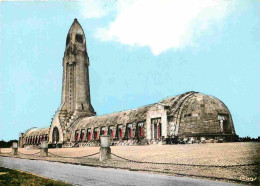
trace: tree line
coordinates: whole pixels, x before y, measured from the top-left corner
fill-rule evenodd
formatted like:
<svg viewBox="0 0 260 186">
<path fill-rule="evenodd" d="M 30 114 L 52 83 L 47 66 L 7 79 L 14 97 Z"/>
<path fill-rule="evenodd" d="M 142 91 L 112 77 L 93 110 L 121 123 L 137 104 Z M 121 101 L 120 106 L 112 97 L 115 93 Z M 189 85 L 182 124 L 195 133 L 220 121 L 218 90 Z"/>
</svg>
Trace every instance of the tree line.
<svg viewBox="0 0 260 186">
<path fill-rule="evenodd" d="M 13 142 L 18 142 L 18 140 L 12 140 L 5 142 L 7 141 L 1 140 L 0 143 L 0 148 L 10 148 L 11 147 Z"/>
</svg>

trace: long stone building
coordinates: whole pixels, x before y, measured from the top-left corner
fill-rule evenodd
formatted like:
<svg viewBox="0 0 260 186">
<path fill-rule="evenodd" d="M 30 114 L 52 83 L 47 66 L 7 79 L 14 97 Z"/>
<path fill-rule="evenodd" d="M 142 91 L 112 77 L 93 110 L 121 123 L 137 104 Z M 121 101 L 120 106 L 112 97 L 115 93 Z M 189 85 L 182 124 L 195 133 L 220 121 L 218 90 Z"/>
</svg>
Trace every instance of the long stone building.
<svg viewBox="0 0 260 186">
<path fill-rule="evenodd" d="M 211 96 L 192 91 L 183 94 L 168 98 L 160 102 L 148 105 L 135 109 L 99 116 L 97 116 L 95 111 L 91 104 L 89 80 L 89 59 L 86 46 L 86 40 L 84 32 L 76 18 L 69 30 L 66 41 L 66 47 L 63 59 L 63 72 L 62 101 L 52 120 L 50 128 L 32 128 L 21 134 L 19 139 L 19 143 L 21 147 L 29 145 L 39 145 L 43 140 L 47 140 L 50 146 L 70 147 L 75 146 L 88 146 L 99 145 L 99 140 L 100 136 L 105 134 L 110 135 L 112 144 L 117 145 L 176 143 L 196 142 L 209 140 L 228 141 L 233 141 L 236 137 L 235 130 L 230 112 L 223 102 L 216 98 Z"/>
</svg>

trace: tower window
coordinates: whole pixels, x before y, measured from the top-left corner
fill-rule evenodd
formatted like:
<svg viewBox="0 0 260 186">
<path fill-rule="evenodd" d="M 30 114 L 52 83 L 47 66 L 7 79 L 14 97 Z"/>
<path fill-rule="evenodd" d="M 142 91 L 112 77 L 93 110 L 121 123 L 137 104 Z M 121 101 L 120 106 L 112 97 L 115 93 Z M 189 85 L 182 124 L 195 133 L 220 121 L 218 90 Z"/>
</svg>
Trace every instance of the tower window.
<svg viewBox="0 0 260 186">
<path fill-rule="evenodd" d="M 82 43 L 83 43 L 83 39 L 82 35 L 78 34 L 77 33 L 75 38 L 77 42 Z"/>
<path fill-rule="evenodd" d="M 68 35 L 66 41 L 66 46 L 70 41 L 70 35 Z"/>
<path fill-rule="evenodd" d="M 84 110 L 84 106 L 82 102 L 81 104 L 82 110 Z"/>
</svg>

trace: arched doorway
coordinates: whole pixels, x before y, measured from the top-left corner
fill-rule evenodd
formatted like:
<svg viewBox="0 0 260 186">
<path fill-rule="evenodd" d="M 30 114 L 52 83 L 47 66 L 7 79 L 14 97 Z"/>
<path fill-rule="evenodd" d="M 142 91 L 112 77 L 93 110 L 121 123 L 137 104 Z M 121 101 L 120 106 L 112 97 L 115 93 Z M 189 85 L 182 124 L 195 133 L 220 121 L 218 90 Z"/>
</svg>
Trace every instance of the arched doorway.
<svg viewBox="0 0 260 186">
<path fill-rule="evenodd" d="M 59 142 L 59 132 L 57 127 L 54 127 L 53 130 L 52 141 L 55 145 L 56 144 Z"/>
</svg>

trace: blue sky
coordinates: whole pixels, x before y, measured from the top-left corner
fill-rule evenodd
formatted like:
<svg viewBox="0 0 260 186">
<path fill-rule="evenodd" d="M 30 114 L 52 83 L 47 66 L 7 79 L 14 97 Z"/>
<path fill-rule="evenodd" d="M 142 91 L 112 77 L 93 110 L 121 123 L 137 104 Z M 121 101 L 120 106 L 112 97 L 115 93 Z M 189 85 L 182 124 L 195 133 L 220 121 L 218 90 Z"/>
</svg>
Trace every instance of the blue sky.
<svg viewBox="0 0 260 186">
<path fill-rule="evenodd" d="M 65 46 L 66 36 L 74 18 L 78 19 L 86 34 L 88 52 L 90 59 L 90 83 L 92 104 L 98 115 L 129 109 L 160 101 L 165 98 L 193 90 L 217 97 L 227 105 L 232 115 L 237 135 L 255 137 L 260 136 L 260 21 L 260 2 L 256 0 L 234 1 L 197 0 L 169 1 L 110 1 L 83 1 L 1 2 L 0 7 L 0 106 L 0 139 L 9 140 L 18 138 L 19 133 L 31 127 L 44 127 L 49 126 L 52 118 L 61 101 L 62 62 Z"/>
</svg>

